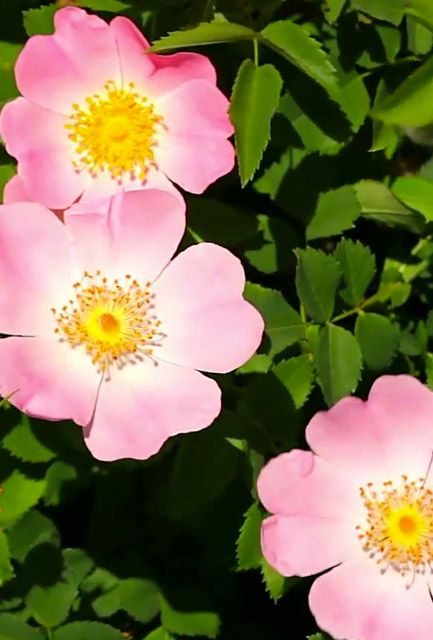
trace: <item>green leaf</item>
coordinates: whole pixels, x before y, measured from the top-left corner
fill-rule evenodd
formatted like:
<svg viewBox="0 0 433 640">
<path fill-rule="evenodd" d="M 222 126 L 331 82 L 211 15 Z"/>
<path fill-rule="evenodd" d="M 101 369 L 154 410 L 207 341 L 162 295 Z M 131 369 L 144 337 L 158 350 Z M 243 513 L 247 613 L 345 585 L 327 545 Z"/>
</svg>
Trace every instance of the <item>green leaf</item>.
<svg viewBox="0 0 433 640">
<path fill-rule="evenodd" d="M 345 230 L 353 227 L 353 223 L 361 214 L 361 208 L 357 198 L 353 187 L 347 185 L 335 190 L 324 193 L 320 195 L 316 211 L 306 231 L 306 237 L 309 240 L 337 235 L 341 233 Z"/>
<path fill-rule="evenodd" d="M 247 283 L 244 294 L 244 297 L 256 307 L 260 311 L 264 318 L 265 322 L 265 331 L 271 343 L 269 353 L 272 357 L 287 347 L 292 345 L 304 336 L 304 327 L 301 317 L 285 299 L 279 291 L 265 288 L 257 284 Z"/>
<path fill-rule="evenodd" d="M 77 469 L 73 466 L 62 461 L 55 461 L 49 468 L 46 475 L 46 486 L 44 494 L 44 500 L 47 505 L 59 505 L 64 497 L 64 490 L 67 485 L 77 479 Z"/>
<path fill-rule="evenodd" d="M 326 4 L 325 13 L 328 22 L 332 23 L 336 21 L 340 15 L 343 9 L 346 0 L 325 0 Z"/>
<path fill-rule="evenodd" d="M 405 14 L 412 17 L 420 23 L 432 31 L 433 31 L 433 6 L 430 0 L 405 0 Z"/>
<path fill-rule="evenodd" d="M 299 242 L 298 234 L 285 221 L 275 217 L 260 214 L 257 216 L 258 226 L 258 231 L 263 237 L 264 244 L 256 248 L 244 251 L 244 254 L 247 259 L 255 268 L 263 273 L 271 274 L 277 271 L 283 272 L 292 268 L 294 260 L 293 252 L 289 250 L 296 246 Z M 256 242 L 259 240 L 256 236 Z"/>
<path fill-rule="evenodd" d="M 432 56 L 423 64 L 402 83 L 396 90 L 373 109 L 372 116 L 378 118 L 389 124 L 395 124 L 406 127 L 421 127 L 429 124 L 433 122 L 433 113 L 430 106 L 433 99 L 433 84 L 431 80 L 433 73 L 433 56 Z"/>
<path fill-rule="evenodd" d="M 307 355 L 301 355 L 287 360 L 283 360 L 274 367 L 273 372 L 283 384 L 289 392 L 293 400 L 295 407 L 299 409 L 303 406 L 312 390 L 315 376 L 312 362 Z"/>
<path fill-rule="evenodd" d="M 22 414 L 20 422 L 3 439 L 3 446 L 16 457 L 27 462 L 39 463 L 40 462 L 46 462 L 57 456 L 56 453 L 45 446 L 37 436 L 39 432 L 42 433 L 46 429 L 46 425 L 32 421 L 26 416 Z"/>
<path fill-rule="evenodd" d="M 10 557 L 11 557 L 8 539 L 6 535 L 3 531 L 0 531 L 0 585 L 12 578 L 14 574 L 13 568 L 10 561 Z"/>
<path fill-rule="evenodd" d="M 3 193 L 5 185 L 16 172 L 16 167 L 11 164 L 7 165 L 0 165 L 0 197 L 3 202 Z"/>
<path fill-rule="evenodd" d="M 45 488 L 45 480 L 34 480 L 26 477 L 20 471 L 16 470 L 3 482 L 3 492 L 1 499 L 2 510 L 0 513 L 0 526 L 4 526 L 10 524 L 38 502 Z"/>
<path fill-rule="evenodd" d="M 404 206 L 391 192 L 383 183 L 373 180 L 363 180 L 355 185 L 356 194 L 361 206 L 363 216 L 388 225 L 406 228 L 416 233 L 421 233 L 424 228 L 424 220 L 420 215 Z"/>
<path fill-rule="evenodd" d="M 306 29 L 290 20 L 282 20 L 268 25 L 261 33 L 264 43 L 269 45 L 326 89 L 332 93 L 338 88 L 335 68 L 326 52 L 321 48 L 321 44 L 310 35 Z"/>
<path fill-rule="evenodd" d="M 0 613 L 0 638 L 3 637 L 7 640 L 44 640 L 45 637 L 36 629 L 27 624 L 16 616 L 10 613 Z"/>
<path fill-rule="evenodd" d="M 174 637 L 166 631 L 163 627 L 159 627 L 148 634 L 143 640 L 174 640 Z"/>
<path fill-rule="evenodd" d="M 330 319 L 333 313 L 335 300 L 335 295 L 341 276 L 339 265 L 336 259 L 332 256 L 311 248 L 297 251 L 298 263 L 296 273 L 296 286 L 299 297 L 307 313 L 315 320 L 320 322 L 324 322 Z"/>
<path fill-rule="evenodd" d="M 97 622 L 92 622 L 74 622 L 66 625 L 56 630 L 53 636 L 53 640 L 124 640 L 124 638 L 120 632 L 109 625 Z"/>
<path fill-rule="evenodd" d="M 48 542 L 55 545 L 59 545 L 60 539 L 59 533 L 53 522 L 47 517 L 35 510 L 30 510 L 21 517 L 8 532 L 8 535 L 12 557 L 17 560 L 23 562 L 28 552 L 34 547 L 41 543 Z"/>
<path fill-rule="evenodd" d="M 257 221 L 256 216 L 247 211 L 241 210 L 223 202 L 201 196 L 189 198 L 188 203 L 188 227 L 196 240 L 218 243 L 228 246 L 234 246 L 253 237 L 257 231 Z"/>
<path fill-rule="evenodd" d="M 406 206 L 419 212 L 429 221 L 433 221 L 433 182 L 425 178 L 414 176 L 405 176 L 397 179 L 392 186 L 392 191 L 397 198 L 403 202 Z"/>
<path fill-rule="evenodd" d="M 385 2 L 381 0 L 352 0 L 352 4 L 353 8 L 357 9 L 377 19 L 387 21 L 397 26 L 399 25 L 403 17 L 404 4 L 404 0 L 386 0 Z"/>
<path fill-rule="evenodd" d="M 274 568 L 270 566 L 264 558 L 262 560 L 262 578 L 265 585 L 266 590 L 274 602 L 277 602 L 284 592 L 285 582 L 285 578 L 277 572 Z"/>
<path fill-rule="evenodd" d="M 354 307 L 359 304 L 365 293 L 375 273 L 375 259 L 368 247 L 364 246 L 360 243 L 347 239 L 343 239 L 338 245 L 334 254 L 338 261 L 342 272 L 346 287 L 339 293 L 346 303 Z"/>
<path fill-rule="evenodd" d="M 204 611 L 200 610 L 188 611 L 184 609 L 177 611 L 161 593 L 160 597 L 161 617 L 162 626 L 168 631 L 183 636 L 204 636 L 210 638 L 216 638 L 219 632 L 220 622 L 219 616 L 214 611 Z"/>
<path fill-rule="evenodd" d="M 0 42 L 0 107 L 6 101 L 19 95 L 15 79 L 14 68 L 16 60 L 22 48 L 22 45 L 8 42 Z M 2 181 L 0 176 L 0 191 L 2 188 Z"/>
<path fill-rule="evenodd" d="M 250 29 L 242 25 L 233 23 L 227 22 L 219 18 L 209 23 L 202 23 L 191 29 L 172 32 L 168 35 L 154 42 L 149 50 L 151 52 L 158 52 L 171 50 L 180 48 L 207 45 L 216 43 L 231 42 L 246 39 L 250 39 L 254 38 L 256 34 Z"/>
<path fill-rule="evenodd" d="M 135 619 L 143 623 L 148 623 L 159 613 L 159 591 L 156 585 L 149 580 L 134 578 L 122 580 L 119 587 L 119 598 L 120 606 L 131 616 Z"/>
<path fill-rule="evenodd" d="M 236 133 L 236 149 L 242 186 L 246 185 L 252 178 L 259 165 L 270 138 L 270 122 L 278 107 L 282 84 L 281 76 L 273 65 L 256 66 L 251 60 L 247 59 L 240 66 L 233 88 L 230 109 L 230 114 Z"/>
<path fill-rule="evenodd" d="M 257 503 L 253 503 L 246 512 L 245 516 L 236 545 L 236 551 L 239 570 L 247 570 L 261 567 L 262 555 L 260 541 L 261 523 L 262 525 L 263 515 Z"/>
<path fill-rule="evenodd" d="M 123 11 L 131 7 L 131 3 L 118 0 L 78 0 L 77 5 L 81 7 L 90 9 L 94 11 L 101 11 L 113 13 L 118 13 Z"/>
<path fill-rule="evenodd" d="M 23 21 L 25 30 L 28 36 L 39 34 L 51 35 L 54 31 L 54 14 L 57 8 L 56 4 L 52 4 L 50 5 L 42 6 L 38 8 L 23 11 Z"/>
<path fill-rule="evenodd" d="M 397 350 L 399 342 L 399 330 L 387 317 L 373 313 L 366 313 L 362 312 L 358 316 L 355 327 L 355 335 L 360 346 L 363 358 L 368 367 L 373 370 L 383 370 L 387 368 L 391 362 Z"/>
<path fill-rule="evenodd" d="M 58 583 L 54 585 L 45 587 L 37 585 L 33 586 L 26 599 L 26 604 L 31 614 L 37 622 L 47 628 L 51 628 L 59 625 L 67 618 L 70 608 L 77 594 L 77 590 L 72 584 Z"/>
<path fill-rule="evenodd" d="M 355 390 L 361 373 L 361 353 L 357 340 L 349 331 L 337 326 L 329 324 L 320 330 L 319 336 L 316 365 L 320 384 L 325 400 L 329 406 L 334 404 L 341 398 L 350 394 Z"/>
</svg>

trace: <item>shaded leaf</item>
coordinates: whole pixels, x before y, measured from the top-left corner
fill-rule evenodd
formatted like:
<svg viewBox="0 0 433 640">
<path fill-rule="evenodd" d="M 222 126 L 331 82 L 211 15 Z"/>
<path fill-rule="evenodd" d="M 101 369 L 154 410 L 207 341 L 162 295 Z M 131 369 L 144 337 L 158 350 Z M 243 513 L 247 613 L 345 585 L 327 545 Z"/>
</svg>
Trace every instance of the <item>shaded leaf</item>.
<svg viewBox="0 0 433 640">
<path fill-rule="evenodd" d="M 189 637 L 194 636 L 204 636 L 210 638 L 216 638 L 218 634 L 220 623 L 219 617 L 216 612 L 199 610 L 189 611 L 185 610 L 177 611 L 161 594 L 160 601 L 162 626 L 169 632 Z"/>
<path fill-rule="evenodd" d="M 334 404 L 343 397 L 351 394 L 356 388 L 361 372 L 361 352 L 356 338 L 347 330 L 334 325 L 329 324 L 320 330 L 318 344 L 316 365 L 320 384 L 325 400 L 329 406 Z"/>
<path fill-rule="evenodd" d="M 24 27 L 28 36 L 39 34 L 51 35 L 54 31 L 54 14 L 57 8 L 55 4 L 50 5 L 42 6 L 38 8 L 27 10 L 23 12 L 23 19 Z"/>
<path fill-rule="evenodd" d="M 361 215 L 361 208 L 357 198 L 353 187 L 347 185 L 338 189 L 324 193 L 320 195 L 316 211 L 306 231 L 306 236 L 309 240 L 331 236 L 339 234 L 353 226 L 353 222 Z"/>
<path fill-rule="evenodd" d="M 23 514 L 38 502 L 45 488 L 45 480 L 34 480 L 26 477 L 20 471 L 15 470 L 2 484 L 4 490 L 1 499 L 2 510 L 0 513 L 0 526 L 4 526 L 11 523 Z"/>
<path fill-rule="evenodd" d="M 281 361 L 273 368 L 273 372 L 283 384 L 290 394 L 296 408 L 302 407 L 306 401 L 313 387 L 315 377 L 314 372 L 313 365 L 310 359 L 307 355 L 301 355 L 290 359 Z"/>
<path fill-rule="evenodd" d="M 352 306 L 356 306 L 361 301 L 367 288 L 375 274 L 375 259 L 369 248 L 358 242 L 354 242 L 348 239 L 343 239 L 338 245 L 334 254 L 338 261 L 342 272 L 346 287 L 339 293 L 346 303 Z"/>
<path fill-rule="evenodd" d="M 8 640 L 44 640 L 44 637 L 41 632 L 27 624 L 22 620 L 16 616 L 10 613 L 0 613 L 0 637 L 3 636 Z"/>
<path fill-rule="evenodd" d="M 359 314 L 355 327 L 355 334 L 362 352 L 363 359 L 369 368 L 373 370 L 383 370 L 389 365 L 397 350 L 399 342 L 399 330 L 387 317 L 374 313 L 363 313 Z"/>
<path fill-rule="evenodd" d="M 315 321 L 324 322 L 330 319 L 334 309 L 335 299 L 335 295 L 341 276 L 339 265 L 336 259 L 332 256 L 311 248 L 297 251 L 298 263 L 296 273 L 296 286 L 299 297 L 307 312 Z"/>
<path fill-rule="evenodd" d="M 19 519 L 8 532 L 8 535 L 12 557 L 22 562 L 25 558 L 28 552 L 34 547 L 43 542 L 49 542 L 52 544 L 58 545 L 60 541 L 60 535 L 54 523 L 47 517 L 35 510 L 30 510 Z"/>
<path fill-rule="evenodd" d="M 361 206 L 363 216 L 391 226 L 404 227 L 416 233 L 421 233 L 424 228 L 424 220 L 420 215 L 404 206 L 391 192 L 383 183 L 373 180 L 363 180 L 356 184 L 355 188 L 358 200 Z"/>
<path fill-rule="evenodd" d="M 109 625 L 98 622 L 92 622 L 74 622 L 61 627 L 54 632 L 53 640 L 124 640 L 124 638 L 120 632 Z"/>
<path fill-rule="evenodd" d="M 147 623 L 151 621 L 159 612 L 159 591 L 156 585 L 149 580 L 134 578 L 130 578 L 121 581 L 119 587 L 119 602 L 121 607 L 132 617 L 140 622 Z"/>
<path fill-rule="evenodd" d="M 187 47 L 206 45 L 216 43 L 228 42 L 246 39 L 251 39 L 255 36 L 254 31 L 242 25 L 233 23 L 227 22 L 218 18 L 211 22 L 207 23 L 202 23 L 191 29 L 172 32 L 168 35 L 154 42 L 150 48 L 150 52 L 157 52 L 170 50 Z"/>
<path fill-rule="evenodd" d="M 414 176 L 405 176 L 397 179 L 392 186 L 392 191 L 397 198 L 403 202 L 406 206 L 419 212 L 429 221 L 433 221 L 433 182 L 425 178 Z"/>
<path fill-rule="evenodd" d="M 3 446 L 18 458 L 25 461 L 36 463 L 49 461 L 56 456 L 56 453 L 45 446 L 37 436 L 38 431 L 45 429 L 47 427 L 33 421 L 23 414 L 19 423 L 3 439 Z"/>
</svg>

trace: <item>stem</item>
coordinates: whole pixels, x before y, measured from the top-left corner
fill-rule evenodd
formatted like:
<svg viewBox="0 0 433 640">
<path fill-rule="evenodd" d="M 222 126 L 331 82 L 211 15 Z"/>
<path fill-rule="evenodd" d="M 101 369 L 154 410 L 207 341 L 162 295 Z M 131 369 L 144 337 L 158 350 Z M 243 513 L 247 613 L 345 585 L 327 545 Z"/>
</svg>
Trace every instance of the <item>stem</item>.
<svg viewBox="0 0 433 640">
<path fill-rule="evenodd" d="M 256 66 L 259 66 L 259 53 L 258 40 L 257 38 L 253 38 L 254 58 L 254 62 Z"/>
</svg>

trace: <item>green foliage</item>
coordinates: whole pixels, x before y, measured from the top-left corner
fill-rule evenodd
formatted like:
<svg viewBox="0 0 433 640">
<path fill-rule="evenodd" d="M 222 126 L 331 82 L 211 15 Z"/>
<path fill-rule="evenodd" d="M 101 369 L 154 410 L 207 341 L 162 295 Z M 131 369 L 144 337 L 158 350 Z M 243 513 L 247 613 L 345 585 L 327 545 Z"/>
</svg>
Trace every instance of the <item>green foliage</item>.
<svg viewBox="0 0 433 640">
<path fill-rule="evenodd" d="M 257 503 L 253 503 L 245 514 L 245 519 L 240 531 L 236 549 L 237 553 L 238 569 L 241 570 L 255 569 L 261 567 L 262 555 L 260 545 L 260 538 L 261 524 L 263 519 L 263 515 Z"/>
<path fill-rule="evenodd" d="M 375 273 L 375 262 L 374 257 L 368 248 L 359 243 L 344 238 L 339 244 L 336 250 L 335 256 L 339 262 L 345 284 L 345 288 L 340 291 L 340 296 L 348 305 L 355 306 L 359 304 Z"/>
<path fill-rule="evenodd" d="M 374 370 L 384 370 L 390 363 L 397 350 L 399 339 L 399 333 L 398 328 L 393 325 L 389 319 L 384 316 L 373 313 L 361 313 L 357 318 L 355 330 L 355 334 L 360 346 L 363 358 L 367 365 Z"/>
<path fill-rule="evenodd" d="M 306 235 L 308 240 L 332 236 L 341 234 L 344 230 L 349 229 L 353 226 L 354 221 L 361 215 L 361 209 L 353 187 L 349 186 L 344 186 L 340 188 L 320 195 L 315 215 L 306 230 Z"/>
<path fill-rule="evenodd" d="M 209 23 L 202 23 L 191 29 L 174 32 L 153 43 L 151 49 L 152 52 L 161 52 L 186 47 L 201 46 L 216 43 L 222 43 L 252 38 L 254 34 L 251 29 L 239 24 L 228 23 L 224 20 L 216 19 Z"/>
<path fill-rule="evenodd" d="M 359 346 L 354 336 L 347 330 L 337 326 L 329 324 L 320 330 L 317 352 L 317 366 L 319 381 L 326 401 L 330 406 L 343 397 L 352 393 L 356 387 L 361 373 L 361 354 Z"/>
<path fill-rule="evenodd" d="M 23 21 L 26 32 L 28 36 L 39 34 L 51 34 L 54 30 L 54 26 L 53 22 L 54 14 L 57 8 L 55 4 L 49 4 L 51 5 L 42 6 L 38 8 L 28 10 L 23 12 Z"/>
<path fill-rule="evenodd" d="M 341 276 L 341 272 L 337 261 L 334 257 L 308 247 L 307 249 L 298 251 L 298 264 L 296 274 L 296 285 L 298 294 L 301 302 L 304 306 L 307 313 L 314 319 L 321 322 L 327 321 L 331 318 L 334 308 L 335 296 Z"/>
</svg>

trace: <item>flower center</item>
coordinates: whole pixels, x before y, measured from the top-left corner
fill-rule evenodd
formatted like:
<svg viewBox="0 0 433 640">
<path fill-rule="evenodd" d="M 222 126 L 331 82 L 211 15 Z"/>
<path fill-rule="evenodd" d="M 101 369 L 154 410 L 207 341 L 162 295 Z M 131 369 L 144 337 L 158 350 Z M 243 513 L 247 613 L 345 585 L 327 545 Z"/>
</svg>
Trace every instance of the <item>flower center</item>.
<svg viewBox="0 0 433 640">
<path fill-rule="evenodd" d="M 73 163 L 77 171 L 87 170 L 94 178 L 99 172 L 108 171 L 114 179 L 121 181 L 122 177 L 127 173 L 130 178 L 144 180 L 151 165 L 155 165 L 153 149 L 156 143 L 157 126 L 162 122 L 162 118 L 155 113 L 154 108 L 147 98 L 134 91 L 134 83 L 130 83 L 127 89 L 117 89 L 113 81 L 108 81 L 104 87 L 104 92 L 86 98 L 83 104 L 72 104 L 73 111 L 66 126 L 70 140 L 75 144 L 76 158 Z"/>
<path fill-rule="evenodd" d="M 100 372 L 108 374 L 111 365 L 116 364 L 119 368 L 130 362 L 137 362 L 145 356 L 152 356 L 154 347 L 159 345 L 163 335 L 160 331 L 160 323 L 154 314 L 153 296 L 149 290 L 150 284 L 141 285 L 129 275 L 125 276 L 123 284 L 117 279 L 110 283 L 99 271 L 94 274 L 85 272 L 81 281 L 73 284 L 74 295 L 60 310 L 52 309 L 56 324 L 55 333 L 72 347 L 83 346 Z"/>
<path fill-rule="evenodd" d="M 403 575 L 410 571 L 414 573 L 420 573 L 433 568 L 433 491 L 425 486 L 425 477 L 410 482 L 406 476 L 402 476 L 399 486 L 394 486 L 392 481 L 384 482 L 380 489 L 376 490 L 372 483 L 360 488 L 360 494 L 367 512 L 366 523 L 362 526 L 357 526 L 358 536 L 365 551 L 376 560 L 383 570 L 390 566 Z"/>
</svg>

